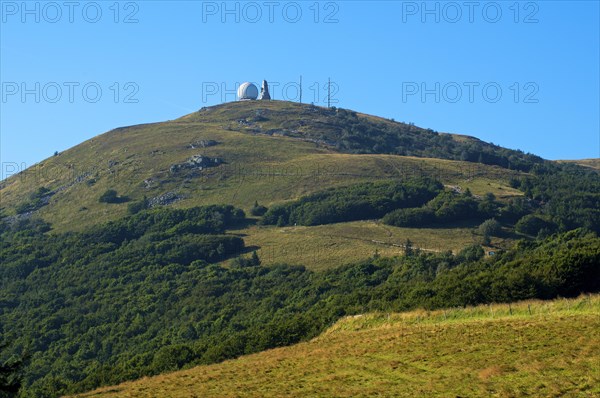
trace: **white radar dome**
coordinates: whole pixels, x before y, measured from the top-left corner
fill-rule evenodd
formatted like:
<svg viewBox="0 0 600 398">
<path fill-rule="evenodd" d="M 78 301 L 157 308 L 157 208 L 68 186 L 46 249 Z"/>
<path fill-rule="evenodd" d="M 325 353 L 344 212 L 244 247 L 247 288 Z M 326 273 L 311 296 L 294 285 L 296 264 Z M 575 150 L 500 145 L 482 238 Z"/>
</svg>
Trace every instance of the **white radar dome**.
<svg viewBox="0 0 600 398">
<path fill-rule="evenodd" d="M 246 83 L 241 84 L 237 92 L 239 100 L 256 100 L 258 96 L 259 92 L 257 87 L 252 83 L 248 82 L 244 82 Z"/>
</svg>

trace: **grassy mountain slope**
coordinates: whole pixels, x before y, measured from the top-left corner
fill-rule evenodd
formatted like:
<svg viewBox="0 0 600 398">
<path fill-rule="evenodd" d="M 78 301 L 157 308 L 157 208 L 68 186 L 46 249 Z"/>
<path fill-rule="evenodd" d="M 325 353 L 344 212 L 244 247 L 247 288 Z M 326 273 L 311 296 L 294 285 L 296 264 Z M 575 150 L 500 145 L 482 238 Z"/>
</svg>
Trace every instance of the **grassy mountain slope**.
<svg viewBox="0 0 600 398">
<path fill-rule="evenodd" d="M 502 150 L 471 137 L 440 134 L 413 126 L 343 110 L 332 110 L 282 101 L 265 102 L 235 102 L 208 108 L 172 121 L 119 128 L 98 136 L 48 159 L 0 183 L 0 206 L 9 217 L 42 187 L 48 189 L 39 208 L 24 212 L 24 217 L 32 214 L 50 222 L 54 233 L 86 230 L 101 221 L 116 220 L 126 215 L 128 203 L 144 198 L 177 208 L 184 208 L 212 204 L 231 204 L 248 212 L 255 201 L 269 206 L 329 188 L 373 180 L 400 179 L 424 175 L 432 176 L 448 186 L 482 195 L 492 191 L 500 201 L 523 194 L 511 187 L 508 180 L 528 174 L 498 166 L 455 159 L 461 155 L 454 152 L 474 145 L 489 151 Z M 290 237 L 298 252 L 323 253 L 321 260 L 312 259 L 318 269 L 368 257 L 376 251 L 388 254 L 398 254 L 398 244 L 409 238 L 424 250 L 458 250 L 475 239 L 467 229 L 449 229 L 430 235 L 431 230 L 404 230 L 364 224 L 341 226 L 322 226 L 312 232 L 293 236 L 277 228 L 248 228 L 235 233 L 247 237 L 250 245 L 256 245 L 260 255 L 270 259 L 265 264 L 279 262 L 298 263 L 299 257 L 290 249 L 276 253 Z M 224 162 L 215 167 L 173 170 L 197 155 Z M 121 203 L 99 203 L 100 196 L 110 188 L 128 200 Z M 381 143 L 373 145 L 371 135 L 383 137 Z M 526 156 L 514 151 L 514 158 Z M 381 239 L 382 230 L 387 238 Z"/>
<path fill-rule="evenodd" d="M 77 397 L 102 398 L 119 397 L 160 398 L 193 397 L 276 397 L 331 396 L 344 397 L 377 396 L 401 397 L 426 396 L 593 396 L 600 393 L 600 341 L 597 336 L 600 325 L 600 296 L 594 295 L 570 300 L 560 299 L 548 302 L 530 301 L 509 305 L 495 305 L 436 311 L 419 311 L 397 314 L 374 314 L 344 318 L 316 339 L 289 347 L 276 349 L 209 366 L 203 366 L 104 388 Z"/>
<path fill-rule="evenodd" d="M 49 188 L 48 204 L 36 211 L 58 231 L 81 230 L 103 220 L 117 219 L 125 214 L 127 204 L 110 205 L 98 203 L 99 196 L 108 189 L 115 189 L 118 193 L 131 199 L 154 198 L 167 194 L 174 198 L 178 207 L 225 203 L 248 209 L 256 200 L 266 205 L 291 199 L 329 187 L 376 179 L 397 178 L 424 174 L 436 176 L 444 183 L 469 187 L 476 193 L 494 192 L 499 197 L 521 194 L 507 185 L 508 178 L 522 173 L 493 165 L 456 160 L 454 145 L 479 145 L 492 151 L 493 147 L 474 138 L 454 137 L 371 116 L 357 115 L 349 119 L 327 109 L 280 101 L 265 102 L 235 102 L 208 108 L 173 121 L 120 128 L 98 136 L 35 165 L 20 174 L 7 179 L 0 184 L 0 202 L 8 214 L 14 214 L 14 209 L 40 187 Z M 225 163 L 213 168 L 172 172 L 171 166 L 184 163 L 194 155 L 220 159 Z M 357 138 L 378 132 L 389 141 L 389 145 L 369 149 L 369 137 Z M 433 139 L 445 142 L 449 150 L 438 149 Z M 385 153 L 400 153 L 419 156 L 394 156 Z M 202 147 L 202 142 L 211 142 L 210 146 Z M 356 142 L 350 146 L 352 136 Z"/>
</svg>

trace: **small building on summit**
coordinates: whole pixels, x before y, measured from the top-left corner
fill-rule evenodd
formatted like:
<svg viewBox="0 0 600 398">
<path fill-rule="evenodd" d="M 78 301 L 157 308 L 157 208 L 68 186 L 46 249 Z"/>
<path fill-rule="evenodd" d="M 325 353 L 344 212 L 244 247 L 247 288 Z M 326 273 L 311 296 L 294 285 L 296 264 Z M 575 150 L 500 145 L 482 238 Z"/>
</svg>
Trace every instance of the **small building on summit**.
<svg viewBox="0 0 600 398">
<path fill-rule="evenodd" d="M 258 96 L 258 90 L 256 86 L 252 83 L 248 82 L 244 82 L 246 83 L 241 84 L 237 92 L 239 101 L 243 101 L 252 100 L 256 100 Z"/>
<path fill-rule="evenodd" d="M 260 96 L 256 85 L 250 82 L 245 82 L 240 85 L 237 92 L 238 98 L 239 101 L 243 101 L 256 100 L 258 97 L 258 100 L 271 100 L 271 98 L 268 87 L 268 84 L 266 80 L 263 80 L 262 87 L 260 92 Z"/>
</svg>

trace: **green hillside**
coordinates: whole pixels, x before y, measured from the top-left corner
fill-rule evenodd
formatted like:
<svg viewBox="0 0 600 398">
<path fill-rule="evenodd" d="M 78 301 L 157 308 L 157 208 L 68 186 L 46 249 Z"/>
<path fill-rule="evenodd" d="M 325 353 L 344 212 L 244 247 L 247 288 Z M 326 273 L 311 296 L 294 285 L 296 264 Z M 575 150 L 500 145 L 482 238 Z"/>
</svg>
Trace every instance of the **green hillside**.
<svg viewBox="0 0 600 398">
<path fill-rule="evenodd" d="M 289 347 L 272 350 L 215 365 L 197 367 L 101 389 L 78 397 L 115 398 L 119 397 L 158 398 L 211 397 L 368 397 L 436 397 L 461 396 L 478 397 L 501 396 L 597 396 L 600 392 L 600 342 L 597 331 L 600 326 L 600 298 L 596 295 L 568 300 L 522 302 L 510 305 L 497 305 L 435 311 L 419 311 L 397 314 L 373 314 L 344 318 L 318 337 L 310 341 Z"/>
<path fill-rule="evenodd" d="M 550 299 L 600 291 L 600 175 L 595 168 L 543 160 L 539 157 L 485 143 L 473 137 L 445 134 L 348 110 L 276 101 L 250 101 L 205 108 L 177 120 L 115 129 L 54 156 L 0 183 L 0 397 L 5 384 L 22 385 L 19 398 L 51 398 L 200 364 L 204 365 L 313 339 L 344 316 L 376 311 L 397 312 L 420 308 L 434 309 L 531 299 Z"/>
<path fill-rule="evenodd" d="M 81 230 L 102 220 L 116 219 L 126 213 L 127 204 L 109 205 L 98 203 L 98 198 L 109 188 L 133 200 L 145 197 L 180 207 L 226 203 L 248 210 L 256 200 L 266 205 L 298 197 L 328 187 L 375 179 L 398 178 L 424 174 L 438 177 L 443 183 L 470 187 L 474 193 L 494 192 L 499 197 L 518 195 L 508 184 L 510 176 L 519 176 L 521 172 L 494 165 L 460 161 L 459 148 L 494 148 L 475 139 L 456 141 L 449 135 L 440 135 L 423 129 L 370 116 L 356 115 L 360 129 L 353 133 L 356 124 L 332 110 L 280 101 L 265 102 L 236 102 L 205 109 L 173 121 L 121 128 L 96 137 L 35 165 L 25 171 L 2 182 L 0 192 L 1 204 L 9 216 L 41 186 L 49 190 L 48 204 L 35 212 L 52 224 L 55 231 Z M 215 167 L 181 169 L 176 171 L 171 167 L 183 164 L 195 155 L 224 162 Z M 369 148 L 372 138 L 361 139 L 363 130 L 365 135 L 381 132 L 398 138 L 386 146 Z M 448 150 L 429 148 L 429 141 L 439 141 L 448 146 Z M 352 137 L 355 146 L 349 148 L 341 143 Z M 517 152 L 506 151 L 514 158 L 527 158 Z M 396 152 L 406 156 L 385 155 Z"/>
<path fill-rule="evenodd" d="M 22 397 L 51 398 L 60 394 L 88 391 L 97 387 L 178 369 L 186 365 L 209 364 L 275 347 L 290 345 L 316 336 L 341 317 L 373 311 L 401 311 L 418 307 L 432 309 L 536 298 L 548 298 L 600 291 L 600 238 L 581 229 L 533 242 L 522 242 L 514 248 L 486 259 L 479 245 L 466 247 L 457 254 L 422 252 L 405 246 L 402 256 L 386 257 L 375 255 L 367 260 L 318 271 L 291 265 L 263 266 L 259 257 L 246 255 L 222 265 L 216 264 L 224 258 L 235 256 L 244 248 L 244 240 L 224 233 L 241 221 L 242 213 L 234 208 L 212 206 L 181 211 L 161 209 L 142 212 L 119 221 L 102 225 L 85 233 L 46 234 L 47 224 L 37 223 L 3 232 L 0 248 L 2 263 L 0 270 L 0 324 L 8 347 L 0 357 L 0 364 L 24 357 Z"/>
<path fill-rule="evenodd" d="M 479 196 L 491 191 L 500 201 L 521 196 L 522 192 L 511 186 L 510 181 L 528 175 L 523 171 L 478 162 L 481 157 L 473 155 L 471 161 L 462 160 L 470 150 L 496 154 L 488 161 L 511 158 L 515 164 L 536 163 L 539 158 L 489 145 L 471 137 L 440 134 L 413 126 L 344 110 L 335 110 L 281 101 L 265 102 L 235 102 L 207 108 L 173 121 L 120 128 L 94 138 L 48 159 L 0 183 L 0 210 L 12 219 L 39 217 L 50 223 L 53 232 L 82 231 L 102 221 L 115 220 L 126 215 L 128 204 L 146 198 L 153 204 L 181 208 L 214 204 L 231 204 L 248 212 L 256 201 L 268 207 L 331 187 L 376 180 L 402 180 L 417 176 L 430 176 L 455 189 L 471 191 Z M 321 241 L 316 242 L 315 251 L 330 253 L 316 267 L 334 266 L 351 259 L 367 258 L 376 251 L 398 253 L 392 248 L 409 238 L 425 250 L 458 249 L 477 240 L 476 235 L 461 233 L 460 244 L 448 234 L 434 234 L 439 239 L 422 241 L 422 232 L 387 235 L 398 236 L 399 241 L 387 239 L 383 248 L 377 233 L 368 228 L 360 232 L 363 245 L 346 249 L 349 240 L 341 237 L 333 242 L 340 250 L 333 250 Z M 264 230 L 250 229 L 237 231 L 255 242 L 263 242 Z M 98 199 L 108 190 L 113 190 L 125 200 L 102 204 Z M 286 251 L 276 261 L 297 263 L 295 256 Z M 189 164 L 195 156 L 202 156 L 208 164 Z M 336 235 L 324 225 L 321 234 Z M 277 238 L 269 250 L 278 250 Z M 260 253 L 268 248 L 261 246 L 257 248 Z M 384 141 L 374 144 L 376 137 Z M 349 239 L 358 238 L 351 232 Z M 502 246 L 503 239 L 495 241 Z"/>
</svg>

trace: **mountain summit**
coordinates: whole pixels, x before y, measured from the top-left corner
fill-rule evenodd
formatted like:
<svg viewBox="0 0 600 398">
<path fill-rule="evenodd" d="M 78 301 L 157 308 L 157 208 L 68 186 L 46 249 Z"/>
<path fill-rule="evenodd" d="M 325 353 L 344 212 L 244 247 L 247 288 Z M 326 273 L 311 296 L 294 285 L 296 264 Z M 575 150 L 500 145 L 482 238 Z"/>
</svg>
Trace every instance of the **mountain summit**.
<svg viewBox="0 0 600 398">
<path fill-rule="evenodd" d="M 175 205 L 185 207 L 209 203 L 228 202 L 248 210 L 255 201 L 268 204 L 291 199 L 326 187 L 376 178 L 402 178 L 416 174 L 428 174 L 440 177 L 446 184 L 477 176 L 489 178 L 505 177 L 522 173 L 543 162 L 541 158 L 489 144 L 468 136 L 446 134 L 348 110 L 279 101 L 242 101 L 213 106 L 171 121 L 118 128 L 93 138 L 41 162 L 2 182 L 0 186 L 2 205 L 8 215 L 19 213 L 26 216 L 35 213 L 52 223 L 57 230 L 78 230 L 102 220 L 114 219 L 124 214 L 127 200 L 150 199 L 152 205 Z M 107 206 L 99 203 L 98 198 L 108 190 L 115 190 L 122 198 L 121 205 Z"/>
</svg>

